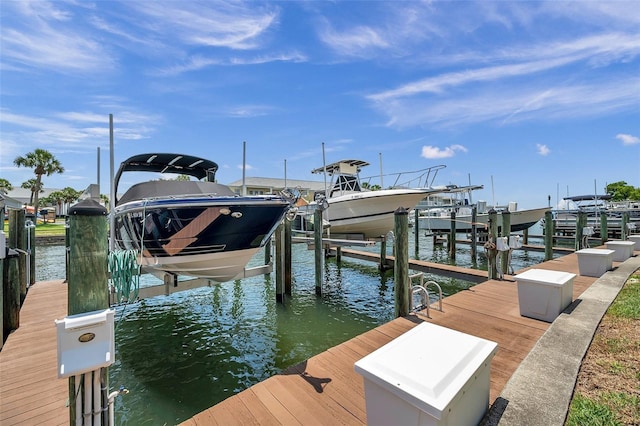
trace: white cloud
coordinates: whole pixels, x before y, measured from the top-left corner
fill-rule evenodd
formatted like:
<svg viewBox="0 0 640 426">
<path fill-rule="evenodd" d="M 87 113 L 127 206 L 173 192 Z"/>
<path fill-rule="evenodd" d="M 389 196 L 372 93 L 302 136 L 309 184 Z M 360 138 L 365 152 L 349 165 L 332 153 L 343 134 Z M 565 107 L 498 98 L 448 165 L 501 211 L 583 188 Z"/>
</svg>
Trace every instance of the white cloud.
<svg viewBox="0 0 640 426">
<path fill-rule="evenodd" d="M 543 144 L 536 144 L 537 150 L 539 155 L 546 156 L 551 152 L 547 145 Z"/>
<path fill-rule="evenodd" d="M 450 146 L 443 149 L 433 146 L 428 145 L 422 147 L 422 151 L 421 156 L 427 159 L 437 159 L 453 157 L 457 152 L 467 152 L 467 150 L 464 146 L 455 144 Z"/>
<path fill-rule="evenodd" d="M 640 139 L 639 137 L 627 134 L 618 134 L 617 136 L 616 134 L 616 139 L 622 141 L 623 145 L 632 145 L 640 143 Z"/>
</svg>

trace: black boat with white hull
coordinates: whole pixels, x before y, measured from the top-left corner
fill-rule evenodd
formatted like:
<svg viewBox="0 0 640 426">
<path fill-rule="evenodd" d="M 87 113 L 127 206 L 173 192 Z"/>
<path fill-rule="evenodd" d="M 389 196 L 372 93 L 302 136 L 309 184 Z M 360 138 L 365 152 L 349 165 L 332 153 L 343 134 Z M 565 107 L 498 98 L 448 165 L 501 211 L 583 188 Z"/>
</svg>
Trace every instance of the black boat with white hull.
<svg viewBox="0 0 640 426">
<path fill-rule="evenodd" d="M 116 195 L 119 182 L 124 172 L 170 173 L 191 176 L 205 181 L 177 180 L 151 180 L 138 183 L 129 188 L 120 199 L 115 200 L 114 217 L 115 242 L 119 248 L 137 250 L 140 265 L 153 273 L 163 272 L 207 278 L 220 282 L 229 281 L 240 275 L 251 258 L 268 240 L 291 206 L 291 200 L 279 195 L 251 196 L 239 196 L 226 186 L 215 182 L 215 176 L 218 166 L 214 162 L 193 156 L 162 153 L 152 153 L 133 156 L 122 163 L 115 177 Z"/>
</svg>

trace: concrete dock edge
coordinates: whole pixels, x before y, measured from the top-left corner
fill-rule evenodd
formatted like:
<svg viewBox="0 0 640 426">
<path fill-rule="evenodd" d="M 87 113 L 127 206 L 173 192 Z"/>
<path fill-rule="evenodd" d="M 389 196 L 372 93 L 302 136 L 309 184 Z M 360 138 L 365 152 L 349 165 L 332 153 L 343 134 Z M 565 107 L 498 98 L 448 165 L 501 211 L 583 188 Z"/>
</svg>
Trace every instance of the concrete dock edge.
<svg viewBox="0 0 640 426">
<path fill-rule="evenodd" d="M 522 425 L 539 426 L 564 425 L 582 361 L 590 345 L 600 321 L 631 274 L 640 267 L 640 256 L 637 255 L 628 259 L 598 279 L 556 319 L 516 370 L 489 411 L 482 425 Z"/>
</svg>

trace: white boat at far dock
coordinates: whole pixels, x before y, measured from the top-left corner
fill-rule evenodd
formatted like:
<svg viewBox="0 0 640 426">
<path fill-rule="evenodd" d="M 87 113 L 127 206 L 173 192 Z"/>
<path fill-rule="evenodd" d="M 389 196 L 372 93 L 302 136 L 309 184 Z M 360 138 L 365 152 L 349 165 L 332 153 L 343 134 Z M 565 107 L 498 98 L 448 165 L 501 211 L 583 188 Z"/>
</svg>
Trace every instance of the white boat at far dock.
<svg viewBox="0 0 640 426">
<path fill-rule="evenodd" d="M 416 207 L 419 211 L 418 221 L 419 229 L 434 232 L 449 232 L 451 228 L 451 212 L 456 212 L 456 232 L 471 232 L 473 222 L 478 230 L 488 226 L 489 211 L 492 207 L 498 214 L 497 224 L 500 229 L 502 222 L 501 213 L 508 210 L 510 214 L 511 232 L 524 231 L 539 222 L 551 208 L 545 207 L 530 209 L 518 210 L 516 202 L 510 202 L 508 206 L 487 207 L 486 201 L 480 201 L 475 204 L 476 210 L 476 218 L 474 223 L 472 219 L 472 209 L 474 205 L 471 200 L 471 192 L 484 188 L 480 185 L 472 185 L 460 187 L 453 184 L 441 189 L 440 193 L 430 196 Z"/>
</svg>

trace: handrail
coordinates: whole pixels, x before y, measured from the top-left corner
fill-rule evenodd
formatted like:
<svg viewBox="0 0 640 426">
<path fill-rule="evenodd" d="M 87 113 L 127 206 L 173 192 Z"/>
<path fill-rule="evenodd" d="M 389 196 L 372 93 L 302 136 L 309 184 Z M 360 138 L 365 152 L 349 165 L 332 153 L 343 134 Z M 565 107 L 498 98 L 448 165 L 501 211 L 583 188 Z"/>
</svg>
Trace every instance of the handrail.
<svg viewBox="0 0 640 426">
<path fill-rule="evenodd" d="M 437 282 L 430 280 L 425 283 L 425 278 L 423 273 L 419 273 L 408 276 L 409 282 L 410 282 L 415 278 L 420 278 L 420 284 L 414 285 L 411 288 L 412 293 L 411 302 L 411 311 L 417 310 L 418 307 L 413 306 L 413 296 L 418 293 L 422 293 L 423 297 L 421 300 L 427 299 L 421 303 L 426 307 L 427 313 L 427 317 L 430 318 L 430 305 L 431 305 L 429 292 L 428 290 L 428 286 L 433 285 L 438 289 L 438 310 L 443 313 L 442 302 L 443 297 L 442 290 L 440 286 Z"/>
</svg>

